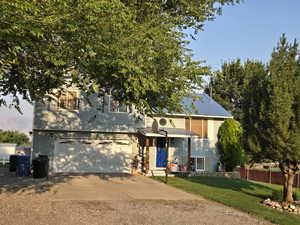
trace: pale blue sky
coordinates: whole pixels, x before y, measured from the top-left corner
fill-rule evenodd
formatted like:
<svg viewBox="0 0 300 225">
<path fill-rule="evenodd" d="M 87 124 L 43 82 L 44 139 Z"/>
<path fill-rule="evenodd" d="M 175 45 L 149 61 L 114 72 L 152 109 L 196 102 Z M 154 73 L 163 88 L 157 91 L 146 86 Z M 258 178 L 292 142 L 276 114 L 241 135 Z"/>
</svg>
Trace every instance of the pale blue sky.
<svg viewBox="0 0 300 225">
<path fill-rule="evenodd" d="M 206 60 L 207 64 L 211 66 L 215 70 L 220 68 L 222 62 L 238 58 L 243 60 L 250 59 L 256 59 L 265 62 L 269 60 L 272 50 L 276 45 L 282 33 L 285 33 L 290 41 L 296 38 L 300 41 L 300 0 L 245 0 L 243 4 L 232 6 L 226 6 L 223 10 L 223 15 L 217 17 L 215 21 L 207 22 L 203 32 L 200 33 L 197 40 L 192 42 L 190 46 L 194 52 L 194 58 L 200 60 Z"/>
<path fill-rule="evenodd" d="M 194 59 L 203 60 L 215 70 L 219 69 L 222 64 L 222 62 L 239 58 L 243 60 L 250 59 L 255 59 L 267 62 L 270 58 L 271 52 L 276 45 L 281 34 L 285 33 L 290 41 L 296 38 L 300 41 L 300 0 L 245 0 L 242 4 L 234 6 L 228 6 L 223 9 L 223 15 L 217 17 L 215 21 L 207 22 L 203 32 L 198 35 L 198 39 L 192 42 L 190 45 L 194 52 Z M 0 129 L 15 129 L 27 132 L 32 129 L 32 123 L 33 111 L 30 105 L 23 103 L 24 114 L 20 115 L 13 109 L 0 108 Z"/>
</svg>

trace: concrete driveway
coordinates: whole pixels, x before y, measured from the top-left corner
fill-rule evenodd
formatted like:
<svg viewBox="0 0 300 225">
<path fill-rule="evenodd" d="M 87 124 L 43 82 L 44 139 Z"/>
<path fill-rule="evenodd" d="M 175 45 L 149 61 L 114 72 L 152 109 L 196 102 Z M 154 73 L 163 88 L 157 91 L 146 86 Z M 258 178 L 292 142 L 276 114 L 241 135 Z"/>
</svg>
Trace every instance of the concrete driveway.
<svg viewBox="0 0 300 225">
<path fill-rule="evenodd" d="M 99 200 L 97 201 L 106 200 L 141 200 L 145 199 L 152 200 L 192 200 L 201 199 L 185 192 L 155 181 L 146 177 L 139 175 L 132 176 L 122 175 L 89 175 L 87 176 L 75 176 L 65 183 L 60 183 L 52 188 L 50 192 L 55 193 L 53 197 L 57 200 Z"/>
<path fill-rule="evenodd" d="M 263 220 L 211 201 L 184 192 L 155 181 L 149 178 L 138 175 L 134 176 L 89 175 L 75 176 L 58 176 L 54 177 L 49 180 L 38 180 L 30 178 L 17 178 L 9 175 L 0 177 L 0 224 L 26 225 L 37 224 L 56 224 L 65 225 L 70 224 L 74 225 L 85 224 L 91 225 L 95 224 L 104 225 L 200 225 L 253 225 L 272 224 Z"/>
</svg>

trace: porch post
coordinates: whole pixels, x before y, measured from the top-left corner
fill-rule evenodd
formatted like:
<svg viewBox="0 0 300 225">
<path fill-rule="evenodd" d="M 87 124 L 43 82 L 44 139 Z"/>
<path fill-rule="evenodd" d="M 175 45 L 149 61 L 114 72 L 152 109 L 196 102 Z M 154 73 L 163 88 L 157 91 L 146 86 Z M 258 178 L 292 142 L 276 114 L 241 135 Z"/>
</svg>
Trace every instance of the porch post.
<svg viewBox="0 0 300 225">
<path fill-rule="evenodd" d="M 146 137 L 145 143 L 146 149 L 145 164 L 145 173 L 147 174 L 149 170 L 149 163 L 150 151 L 149 147 L 150 143 L 150 141 L 148 137 Z"/>
<path fill-rule="evenodd" d="M 170 142 L 169 144 L 169 139 L 166 135 L 166 150 L 167 158 L 166 156 L 167 160 L 167 165 L 169 162 L 169 150 Z"/>
<path fill-rule="evenodd" d="M 191 171 L 191 139 L 189 136 L 188 141 L 188 158 L 187 167 L 187 171 Z"/>
</svg>

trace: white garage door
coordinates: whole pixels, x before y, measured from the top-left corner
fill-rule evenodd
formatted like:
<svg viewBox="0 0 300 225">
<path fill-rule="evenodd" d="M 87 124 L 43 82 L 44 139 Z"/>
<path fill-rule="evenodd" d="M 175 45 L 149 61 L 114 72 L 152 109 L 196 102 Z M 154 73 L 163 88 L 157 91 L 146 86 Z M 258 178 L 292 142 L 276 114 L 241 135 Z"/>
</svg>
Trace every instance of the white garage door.
<svg viewBox="0 0 300 225">
<path fill-rule="evenodd" d="M 132 150 L 130 142 L 127 140 L 75 140 L 62 139 L 55 143 L 54 159 L 53 166 L 54 172 L 63 173 L 71 172 L 78 173 L 107 173 L 130 172 L 130 161 L 132 157 Z"/>
</svg>

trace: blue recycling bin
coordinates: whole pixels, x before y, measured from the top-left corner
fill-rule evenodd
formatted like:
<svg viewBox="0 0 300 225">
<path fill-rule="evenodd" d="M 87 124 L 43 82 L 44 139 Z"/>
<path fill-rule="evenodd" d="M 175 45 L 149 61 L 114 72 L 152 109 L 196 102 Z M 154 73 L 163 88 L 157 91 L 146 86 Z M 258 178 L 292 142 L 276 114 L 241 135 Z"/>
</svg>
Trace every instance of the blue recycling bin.
<svg viewBox="0 0 300 225">
<path fill-rule="evenodd" d="M 20 177 L 29 176 L 30 174 L 30 156 L 22 155 L 18 155 L 17 160 L 16 171 L 16 175 Z"/>
</svg>

